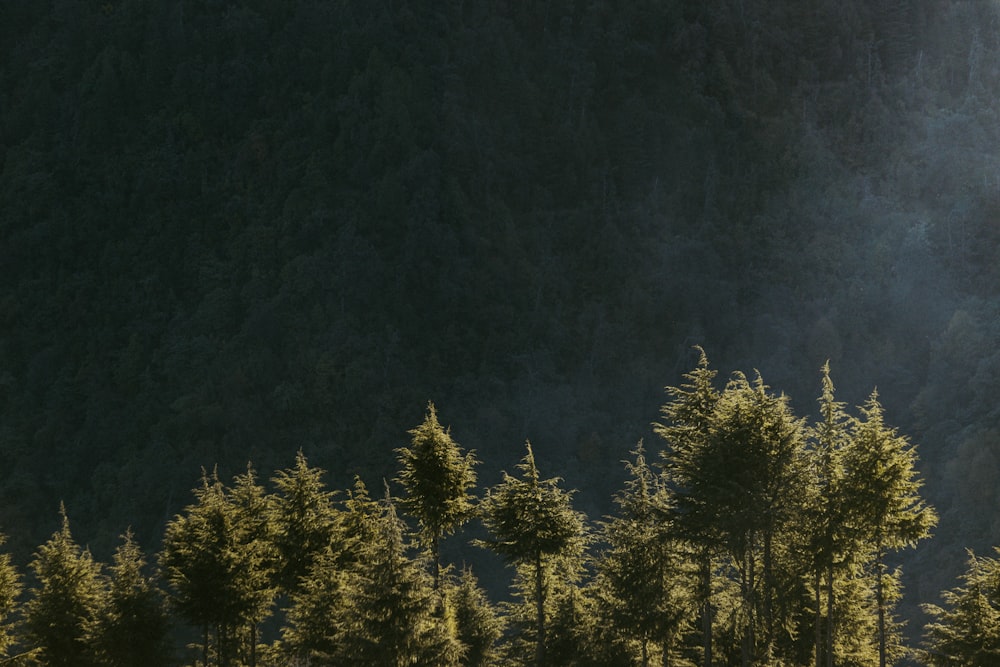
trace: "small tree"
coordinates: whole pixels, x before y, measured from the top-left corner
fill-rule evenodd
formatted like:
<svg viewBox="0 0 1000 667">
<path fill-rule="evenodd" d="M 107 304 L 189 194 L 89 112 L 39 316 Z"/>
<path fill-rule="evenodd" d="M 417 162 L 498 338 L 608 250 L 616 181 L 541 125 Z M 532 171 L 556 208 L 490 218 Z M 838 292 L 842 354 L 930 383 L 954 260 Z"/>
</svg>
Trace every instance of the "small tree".
<svg viewBox="0 0 1000 667">
<path fill-rule="evenodd" d="M 20 575 L 12 563 L 10 554 L 4 553 L 0 555 L 0 657 L 5 656 L 14 642 L 14 624 L 10 619 L 16 605 L 17 600 L 23 588 Z M 4 543 L 6 538 L 0 534 L 0 546 Z"/>
<path fill-rule="evenodd" d="M 712 600 L 713 555 L 721 548 L 722 539 L 716 527 L 713 515 L 714 509 L 707 503 L 701 488 L 704 482 L 701 458 L 707 446 L 716 408 L 721 395 L 714 385 L 717 372 L 710 368 L 704 349 L 696 348 L 700 354 L 696 368 L 684 375 L 686 382 L 680 386 L 665 388 L 671 400 L 661 407 L 662 423 L 654 424 L 654 430 L 665 442 L 667 447 L 663 453 L 663 472 L 674 502 L 674 524 L 680 537 L 695 547 L 699 573 L 699 584 L 696 595 L 698 603 L 702 638 L 702 667 L 711 667 L 713 663 L 712 631 L 714 616 Z"/>
<path fill-rule="evenodd" d="M 460 663 L 465 667 L 488 667 L 499 664 L 499 652 L 496 645 L 503 632 L 504 626 L 503 619 L 498 615 L 470 569 L 466 568 L 462 572 L 457 582 L 448 588 L 448 597 L 454 614 L 458 639 L 464 646 L 464 653 Z"/>
<path fill-rule="evenodd" d="M 27 641 L 38 649 L 43 664 L 53 667 L 82 667 L 98 664 L 89 641 L 89 629 L 93 626 L 105 594 L 105 586 L 100 564 L 94 561 L 89 551 L 80 547 L 73 539 L 64 506 L 60 506 L 61 527 L 35 554 L 30 566 L 37 578 L 37 585 L 25 607 L 25 627 Z"/>
<path fill-rule="evenodd" d="M 920 653 L 922 660 L 932 667 L 964 666 L 969 667 L 991 667 L 1000 664 L 1000 562 L 993 558 L 977 557 L 969 550 L 967 571 L 960 577 L 965 584 L 942 593 L 946 607 L 930 604 L 923 605 L 923 610 L 935 619 L 924 627 L 924 649 Z"/>
<path fill-rule="evenodd" d="M 168 621 L 162 592 L 144 572 L 146 563 L 141 550 L 129 529 L 122 537 L 122 542 L 115 552 L 110 570 L 110 587 L 91 631 L 93 647 L 100 664 L 109 667 L 157 667 L 171 664 L 170 647 L 168 639 Z"/>
<path fill-rule="evenodd" d="M 308 574 L 316 561 L 327 551 L 336 530 L 337 512 L 333 504 L 334 493 L 326 490 L 322 481 L 323 471 L 309 466 L 304 454 L 299 449 L 294 467 L 278 472 L 272 479 L 277 492 L 271 497 L 272 537 L 277 561 L 276 582 L 286 592 L 294 592 L 301 584 L 302 578 Z"/>
<path fill-rule="evenodd" d="M 449 431 L 440 425 L 433 403 L 429 403 L 424 422 L 408 432 L 412 437 L 411 447 L 396 449 L 401 467 L 398 479 L 406 494 L 400 502 L 402 508 L 419 522 L 422 539 L 430 547 L 435 590 L 440 587 L 440 540 L 469 518 L 473 510 L 473 498 L 469 491 L 477 481 L 474 467 L 477 462 L 472 452 L 463 454 L 460 447 L 451 437 Z"/>
<path fill-rule="evenodd" d="M 667 491 L 646 462 L 641 441 L 632 453 L 634 460 L 625 464 L 630 475 L 625 489 L 614 498 L 619 507 L 619 513 L 602 524 L 603 537 L 608 546 L 598 557 L 599 586 L 612 622 L 626 636 L 640 642 L 642 667 L 648 666 L 650 645 L 660 646 L 662 664 L 667 667 L 676 643 L 695 608 L 693 569 L 694 563 L 682 544 L 671 532 Z"/>
<path fill-rule="evenodd" d="M 569 551 L 584 541 L 584 522 L 582 515 L 571 509 L 571 493 L 559 488 L 559 478 L 540 480 L 530 442 L 526 444 L 527 453 L 517 467 L 521 474 L 521 478 L 514 478 L 505 472 L 501 483 L 489 490 L 483 505 L 483 521 L 492 536 L 478 543 L 495 552 L 512 564 L 530 568 L 534 584 L 535 620 L 536 632 L 535 660 L 537 665 L 544 665 L 546 633 L 545 607 L 546 595 L 545 566 L 548 559 Z"/>
</svg>

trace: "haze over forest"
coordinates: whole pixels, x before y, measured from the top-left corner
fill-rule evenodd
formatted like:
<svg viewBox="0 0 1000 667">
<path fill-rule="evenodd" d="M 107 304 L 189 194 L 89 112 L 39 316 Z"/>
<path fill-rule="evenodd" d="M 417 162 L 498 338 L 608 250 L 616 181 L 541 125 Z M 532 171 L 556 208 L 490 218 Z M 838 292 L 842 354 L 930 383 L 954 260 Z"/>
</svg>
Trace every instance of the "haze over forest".
<svg viewBox="0 0 1000 667">
<path fill-rule="evenodd" d="M 57 527 L 64 500 L 78 538 L 105 559 L 128 524 L 145 547 L 157 548 L 165 521 L 185 506 L 204 466 L 228 478 L 252 460 L 261 471 L 283 469 L 299 448 L 342 489 L 358 475 L 375 489 L 396 470 L 395 453 L 432 400 L 456 440 L 481 458 L 480 484 L 490 486 L 519 461 L 530 438 L 540 467 L 579 491 L 573 502 L 592 519 L 607 514 L 626 474 L 620 462 L 643 437 L 650 451 L 664 385 L 677 385 L 703 346 L 716 369 L 758 371 L 770 386 L 791 396 L 798 415 L 815 416 L 822 364 L 829 359 L 840 399 L 857 406 L 877 385 L 889 422 L 917 443 L 926 495 L 941 517 L 932 539 L 901 555 L 910 613 L 954 582 L 969 547 L 982 554 L 1000 542 L 1000 431 L 996 398 L 1000 364 L 1000 9 L 993 1 L 919 0 L 420 2 L 54 0 L 0 5 L 0 489 L 0 529 L 19 563 Z"/>
</svg>

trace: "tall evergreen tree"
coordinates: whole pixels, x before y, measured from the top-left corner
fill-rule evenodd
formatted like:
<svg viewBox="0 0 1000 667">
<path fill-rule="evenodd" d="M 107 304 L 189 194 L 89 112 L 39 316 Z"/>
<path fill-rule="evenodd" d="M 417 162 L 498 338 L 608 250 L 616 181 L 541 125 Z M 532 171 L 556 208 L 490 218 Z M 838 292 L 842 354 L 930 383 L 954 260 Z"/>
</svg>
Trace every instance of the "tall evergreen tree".
<svg viewBox="0 0 1000 667">
<path fill-rule="evenodd" d="M 879 649 L 879 667 L 886 667 L 889 661 L 890 613 L 889 609 L 891 578 L 884 561 L 887 552 L 915 545 L 920 540 L 928 537 L 937 520 L 936 513 L 919 494 L 923 483 L 916 470 L 917 454 L 907 438 L 885 424 L 883 409 L 874 390 L 861 409 L 861 418 L 856 428 L 852 442 L 844 457 L 846 494 L 852 499 L 851 518 L 860 534 L 869 541 L 874 553 L 875 583 L 875 599 L 877 615 L 877 641 Z"/>
<path fill-rule="evenodd" d="M 180 615 L 203 631 L 202 662 L 208 666 L 214 641 L 216 663 L 222 667 L 232 665 L 243 653 L 252 666 L 256 652 L 256 626 L 266 617 L 274 594 L 269 566 L 273 559 L 270 553 L 266 507 L 262 490 L 256 483 L 251 469 L 246 474 L 238 476 L 233 489 L 227 489 L 214 472 L 211 478 L 203 472 L 201 487 L 194 489 L 195 502 L 168 523 L 159 560 L 171 590 L 170 601 Z"/>
<path fill-rule="evenodd" d="M 931 667 L 991 667 L 1000 664 L 1000 561 L 994 558 L 980 557 L 969 551 L 967 570 L 961 575 L 962 585 L 942 593 L 945 607 L 932 604 L 924 604 L 922 609 L 934 619 L 924 626 L 924 648 L 920 652 L 921 660 Z"/>
<path fill-rule="evenodd" d="M 61 528 L 44 544 L 38 548 L 30 565 L 38 581 L 25 607 L 25 632 L 27 642 L 38 651 L 42 664 L 52 667 L 83 667 L 100 664 L 95 656 L 89 641 L 89 629 L 93 626 L 105 595 L 105 583 L 99 563 L 94 561 L 89 551 L 81 547 L 73 540 L 65 507 L 60 506 Z"/>
<path fill-rule="evenodd" d="M 803 424 L 792 413 L 786 397 L 771 394 L 760 376 L 751 384 L 741 373 L 735 373 L 717 404 L 707 448 L 699 459 L 703 477 L 699 490 L 704 501 L 715 513 L 714 527 L 726 540 L 727 549 L 739 574 L 744 608 L 743 662 L 776 660 L 776 629 L 786 623 L 778 614 L 785 601 L 779 595 L 788 588 L 779 585 L 778 549 L 792 539 L 803 510 L 807 485 Z"/>
<path fill-rule="evenodd" d="M 504 472 L 502 482 L 490 489 L 483 503 L 483 521 L 491 536 L 479 542 L 516 566 L 522 566 L 531 573 L 535 611 L 535 665 L 545 665 L 546 637 L 546 567 L 548 560 L 571 551 L 584 541 L 584 520 L 582 515 L 571 508 L 572 492 L 561 489 L 558 478 L 541 480 L 529 441 L 526 445 L 527 453 L 517 467 L 521 474 L 518 479 Z"/>
<path fill-rule="evenodd" d="M 310 467 L 303 453 L 299 450 L 293 467 L 276 473 L 272 479 L 276 492 L 271 496 L 272 536 L 277 564 L 275 575 L 276 583 L 286 592 L 294 592 L 311 569 L 315 561 L 327 551 L 336 532 L 338 514 L 333 502 L 335 494 L 325 488 L 322 479 L 324 472 L 320 469 Z"/>
<path fill-rule="evenodd" d="M 711 667 L 713 663 L 712 633 L 714 612 L 712 601 L 712 589 L 713 557 L 721 547 L 722 539 L 714 523 L 714 508 L 708 505 L 701 489 L 706 471 L 702 469 L 701 456 L 707 446 L 715 411 L 720 394 L 713 384 L 718 371 L 711 369 L 704 349 L 696 348 L 699 354 L 697 367 L 684 375 L 686 382 L 679 386 L 665 388 L 670 400 L 661 407 L 662 422 L 654 424 L 654 431 L 666 442 L 662 463 L 667 484 L 674 499 L 675 515 L 674 523 L 680 536 L 695 547 L 699 573 L 699 584 L 697 591 L 702 648 L 702 667 Z"/>
<path fill-rule="evenodd" d="M 398 479 L 406 494 L 400 503 L 403 509 L 419 522 L 422 537 L 431 552 L 434 586 L 440 588 L 440 540 L 469 518 L 473 509 L 473 498 L 469 491 L 476 481 L 474 467 L 477 462 L 472 452 L 463 454 L 457 443 L 451 438 L 450 431 L 440 426 L 434 404 L 429 402 L 424 422 L 408 432 L 412 437 L 411 447 L 396 449 L 401 467 Z"/>
<path fill-rule="evenodd" d="M 158 667 L 172 664 L 168 634 L 169 626 L 162 593 L 151 578 L 145 574 L 146 561 L 130 530 L 122 536 L 122 541 L 115 553 L 109 571 L 109 590 L 91 630 L 93 648 L 100 664 L 109 667 Z"/>
<path fill-rule="evenodd" d="M 604 598 L 613 624 L 626 636 L 639 642 L 643 667 L 649 665 L 650 645 L 659 646 L 663 667 L 668 666 L 676 645 L 695 609 L 695 566 L 689 550 L 672 532 L 667 492 L 660 478 L 647 465 L 641 441 L 632 453 L 635 460 L 625 462 L 630 476 L 623 491 L 615 497 L 620 513 L 602 523 L 602 537 L 608 546 L 598 557 L 598 586 Z"/>
<path fill-rule="evenodd" d="M 845 496 L 843 457 L 850 444 L 853 421 L 844 409 L 845 404 L 836 400 L 834 385 L 830 376 L 830 367 L 828 361 L 822 368 L 822 391 L 819 399 L 820 419 L 810 431 L 815 489 L 807 514 L 809 521 L 809 550 L 813 556 L 814 592 L 815 667 L 832 667 L 834 662 L 834 635 L 835 579 L 838 567 L 843 571 L 850 571 L 849 560 L 856 550 L 857 541 L 851 530 L 846 506 L 849 501 Z"/>
<path fill-rule="evenodd" d="M 434 589 L 431 577 L 426 573 L 424 564 L 407 556 L 403 533 L 404 525 L 397 517 L 393 503 L 387 496 L 383 505 L 383 513 L 378 518 L 377 539 L 359 544 L 362 567 L 358 569 L 357 586 L 351 589 L 348 608 L 356 620 L 347 626 L 342 645 L 343 655 L 354 664 L 383 665 L 387 667 L 401 667 L 412 665 L 431 667 L 458 666 L 462 648 L 455 635 L 454 620 L 447 615 L 442 620 L 440 592 Z"/>
</svg>

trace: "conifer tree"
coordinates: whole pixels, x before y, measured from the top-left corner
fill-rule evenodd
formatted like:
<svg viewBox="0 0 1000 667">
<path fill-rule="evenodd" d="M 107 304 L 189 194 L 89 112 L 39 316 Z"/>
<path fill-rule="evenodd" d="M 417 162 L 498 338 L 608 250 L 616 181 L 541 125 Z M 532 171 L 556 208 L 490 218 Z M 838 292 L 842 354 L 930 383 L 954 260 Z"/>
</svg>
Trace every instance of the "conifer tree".
<svg viewBox="0 0 1000 667">
<path fill-rule="evenodd" d="M 460 662 L 463 667 L 488 667 L 500 664 L 500 651 L 496 645 L 504 630 L 503 619 L 497 613 L 485 593 L 479 586 L 475 576 L 469 568 L 464 568 L 457 581 L 448 588 L 448 596 L 455 618 L 457 637 L 464 647 L 464 652 Z"/>
<path fill-rule="evenodd" d="M 60 506 L 61 526 L 36 552 L 30 566 L 37 578 L 37 582 L 25 607 L 25 631 L 27 643 L 37 649 L 42 664 L 52 667 L 83 667 L 100 664 L 96 659 L 89 641 L 89 632 L 103 603 L 105 587 L 100 564 L 94 561 L 89 551 L 81 547 L 73 540 L 65 507 Z"/>
<path fill-rule="evenodd" d="M 907 438 L 885 424 L 882 406 L 875 390 L 860 409 L 862 414 L 850 446 L 844 457 L 846 494 L 851 500 L 851 519 L 862 537 L 871 543 L 875 572 L 875 601 L 877 616 L 877 641 L 879 649 L 879 667 L 886 667 L 889 659 L 889 639 L 892 633 L 889 604 L 891 598 L 892 576 L 887 570 L 884 559 L 888 552 L 915 545 L 918 541 L 927 537 L 937 521 L 936 513 L 920 496 L 922 482 L 916 469 L 917 455 Z"/>
<path fill-rule="evenodd" d="M 350 664 L 350 656 L 346 656 L 346 639 L 349 633 L 357 631 L 355 627 L 359 621 L 351 608 L 359 587 L 361 573 L 367 565 L 363 558 L 362 545 L 379 539 L 380 504 L 370 498 L 367 488 L 360 478 L 355 478 L 354 486 L 348 493 L 333 536 L 321 553 L 316 556 L 307 573 L 291 593 L 286 625 L 282 630 L 282 652 L 287 659 L 299 660 L 309 664 L 327 665 Z"/>
<path fill-rule="evenodd" d="M 761 658 L 766 662 L 776 660 L 776 629 L 787 620 L 778 616 L 779 609 L 788 608 L 779 594 L 789 588 L 780 584 L 779 550 L 792 540 L 805 503 L 807 483 L 803 425 L 792 413 L 786 397 L 771 394 L 760 376 L 752 383 L 736 372 L 718 401 L 708 443 L 699 460 L 703 476 L 698 490 L 706 504 L 715 512 L 714 528 L 726 538 L 726 548 L 740 577 L 744 618 L 743 643 L 744 663 Z"/>
<path fill-rule="evenodd" d="M 571 492 L 560 489 L 558 477 L 541 481 L 529 441 L 526 445 L 527 453 L 517 467 L 521 474 L 518 479 L 504 472 L 502 482 L 490 489 L 483 503 L 483 521 L 491 536 L 478 543 L 495 552 L 512 564 L 526 569 L 532 582 L 535 617 L 535 665 L 545 665 L 546 635 L 546 571 L 549 560 L 581 548 L 584 538 L 584 517 L 571 508 Z"/>
<path fill-rule="evenodd" d="M 462 652 L 461 645 L 455 637 L 454 619 L 440 614 L 440 593 L 433 588 L 433 583 L 422 562 L 407 557 L 403 533 L 404 525 L 397 517 L 394 505 L 387 495 L 378 522 L 377 539 L 359 544 L 361 550 L 356 588 L 350 588 L 349 609 L 356 621 L 348 625 L 342 644 L 343 655 L 355 664 L 382 665 L 389 667 L 416 665 L 431 667 L 457 666 Z"/>
<path fill-rule="evenodd" d="M 122 537 L 122 541 L 115 553 L 109 570 L 110 578 L 109 590 L 91 631 L 93 647 L 100 664 L 109 667 L 157 667 L 171 664 L 170 648 L 168 638 L 168 621 L 162 593 L 144 571 L 146 563 L 139 545 L 134 540 L 130 529 Z"/>
<path fill-rule="evenodd" d="M 353 570 L 342 566 L 339 552 L 328 546 L 323 552 L 315 557 L 309 571 L 290 596 L 290 602 L 282 632 L 281 654 L 292 664 L 324 665 L 349 664 L 338 662 L 344 658 L 343 642 L 353 620 L 350 607 L 357 581 L 357 575 Z"/>
<path fill-rule="evenodd" d="M 923 605 L 923 610 L 934 619 L 924 627 L 924 648 L 919 654 L 924 663 L 932 667 L 990 667 L 1000 664 L 1000 561 L 994 558 L 980 557 L 968 551 L 968 568 L 961 577 L 962 585 L 942 593 L 946 607 L 930 604 Z"/>
<path fill-rule="evenodd" d="M 243 653 L 252 667 L 256 656 L 256 627 L 267 615 L 274 595 L 270 566 L 272 561 L 265 500 L 262 489 L 256 484 L 252 470 L 248 467 L 247 474 L 237 476 L 233 490 L 226 488 L 215 473 L 210 477 L 203 471 L 201 487 L 194 489 L 195 502 L 168 523 L 159 560 L 171 590 L 170 601 L 179 614 L 203 631 L 202 662 L 208 665 L 213 638 L 217 665 L 228 667 Z"/>
<path fill-rule="evenodd" d="M 271 505 L 272 536 L 277 564 L 275 575 L 276 582 L 285 592 L 294 592 L 300 585 L 303 577 L 309 573 L 315 561 L 327 551 L 337 529 L 336 523 L 338 515 L 333 503 L 335 493 L 325 489 L 322 479 L 324 471 L 309 466 L 303 452 L 298 450 L 294 467 L 277 472 L 272 479 L 276 492 L 270 497 Z"/>
<path fill-rule="evenodd" d="M 845 497 L 843 457 L 850 444 L 853 421 L 843 408 L 845 404 L 835 399 L 835 388 L 831 378 L 829 361 L 822 368 L 822 392 L 818 400 L 820 407 L 820 420 L 811 430 L 813 466 L 815 489 L 807 514 L 810 528 L 808 542 L 809 552 L 813 555 L 814 621 L 815 638 L 814 647 L 816 667 L 832 667 L 834 659 L 835 631 L 834 618 L 836 569 L 850 571 L 850 560 L 858 548 L 857 540 L 851 531 L 847 509 L 849 499 Z"/>
<path fill-rule="evenodd" d="M 695 609 L 693 565 L 690 554 L 672 532 L 667 494 L 661 480 L 647 465 L 641 441 L 632 453 L 635 460 L 625 462 L 630 476 L 623 491 L 614 499 L 619 507 L 619 514 L 602 523 L 603 541 L 609 545 L 598 557 L 598 585 L 612 623 L 626 636 L 639 642 L 643 667 L 649 664 L 650 645 L 659 646 L 663 666 L 669 665 L 675 645 Z"/>
<path fill-rule="evenodd" d="M 722 539 L 714 525 L 713 508 L 707 505 L 700 488 L 704 483 L 700 457 L 707 446 L 716 407 L 720 394 L 713 384 L 717 372 L 711 368 L 704 350 L 698 347 L 699 359 L 696 368 L 684 375 L 686 382 L 680 386 L 665 388 L 670 400 L 661 407 L 662 422 L 654 425 L 654 431 L 665 440 L 666 448 L 663 453 L 663 471 L 674 501 L 675 516 L 674 523 L 680 536 L 695 548 L 699 573 L 699 584 L 696 594 L 702 638 L 702 667 L 711 667 L 713 663 L 712 631 L 714 611 L 712 601 L 712 563 L 714 555 L 721 547 Z"/>
<path fill-rule="evenodd" d="M 7 553 L 2 553 L 0 557 L 0 658 L 5 656 L 15 640 L 15 626 L 11 618 L 23 588 L 21 577 L 11 560 L 11 556 Z M 0 546 L 6 541 L 5 536 L 0 535 Z"/>
<path fill-rule="evenodd" d="M 451 438 L 450 431 L 439 424 L 434 404 L 429 402 L 424 422 L 408 432 L 412 437 L 411 447 L 396 449 L 401 467 L 398 479 L 406 494 L 400 502 L 402 508 L 419 522 L 422 538 L 430 549 L 435 589 L 440 586 L 440 540 L 469 518 L 473 509 L 473 498 L 469 491 L 476 481 L 474 467 L 477 462 L 472 452 L 463 454 L 457 443 Z"/>
</svg>

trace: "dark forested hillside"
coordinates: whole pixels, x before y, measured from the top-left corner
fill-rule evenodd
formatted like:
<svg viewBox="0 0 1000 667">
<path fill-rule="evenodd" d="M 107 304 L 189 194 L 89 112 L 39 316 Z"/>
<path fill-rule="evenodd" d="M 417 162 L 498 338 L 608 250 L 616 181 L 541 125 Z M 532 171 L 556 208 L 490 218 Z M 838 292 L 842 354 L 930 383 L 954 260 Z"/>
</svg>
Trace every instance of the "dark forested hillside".
<svg viewBox="0 0 1000 667">
<path fill-rule="evenodd" d="M 374 484 L 393 469 L 393 453 L 433 399 L 459 439 L 494 471 L 513 467 L 530 437 L 541 466 L 564 478 L 588 514 L 600 517 L 624 477 L 619 462 L 649 431 L 667 386 L 693 365 L 692 344 L 704 345 L 720 368 L 758 369 L 805 414 L 814 413 L 820 366 L 830 358 L 843 399 L 858 405 L 877 384 L 891 420 L 918 443 L 929 496 L 942 514 L 936 537 L 905 562 L 909 593 L 925 601 L 952 581 L 969 546 L 981 550 L 1000 540 L 996 509 L 1000 444 L 997 416 L 1000 153 L 998 14 L 992 3 L 919 0 L 484 2 L 54 0 L 0 5 L 0 496 L 0 529 L 21 561 L 54 529 L 60 499 L 74 515 L 77 534 L 104 558 L 130 523 L 141 543 L 156 543 L 165 520 L 185 504 L 200 467 L 279 469 L 299 447 L 346 489 L 355 473 Z"/>
</svg>

